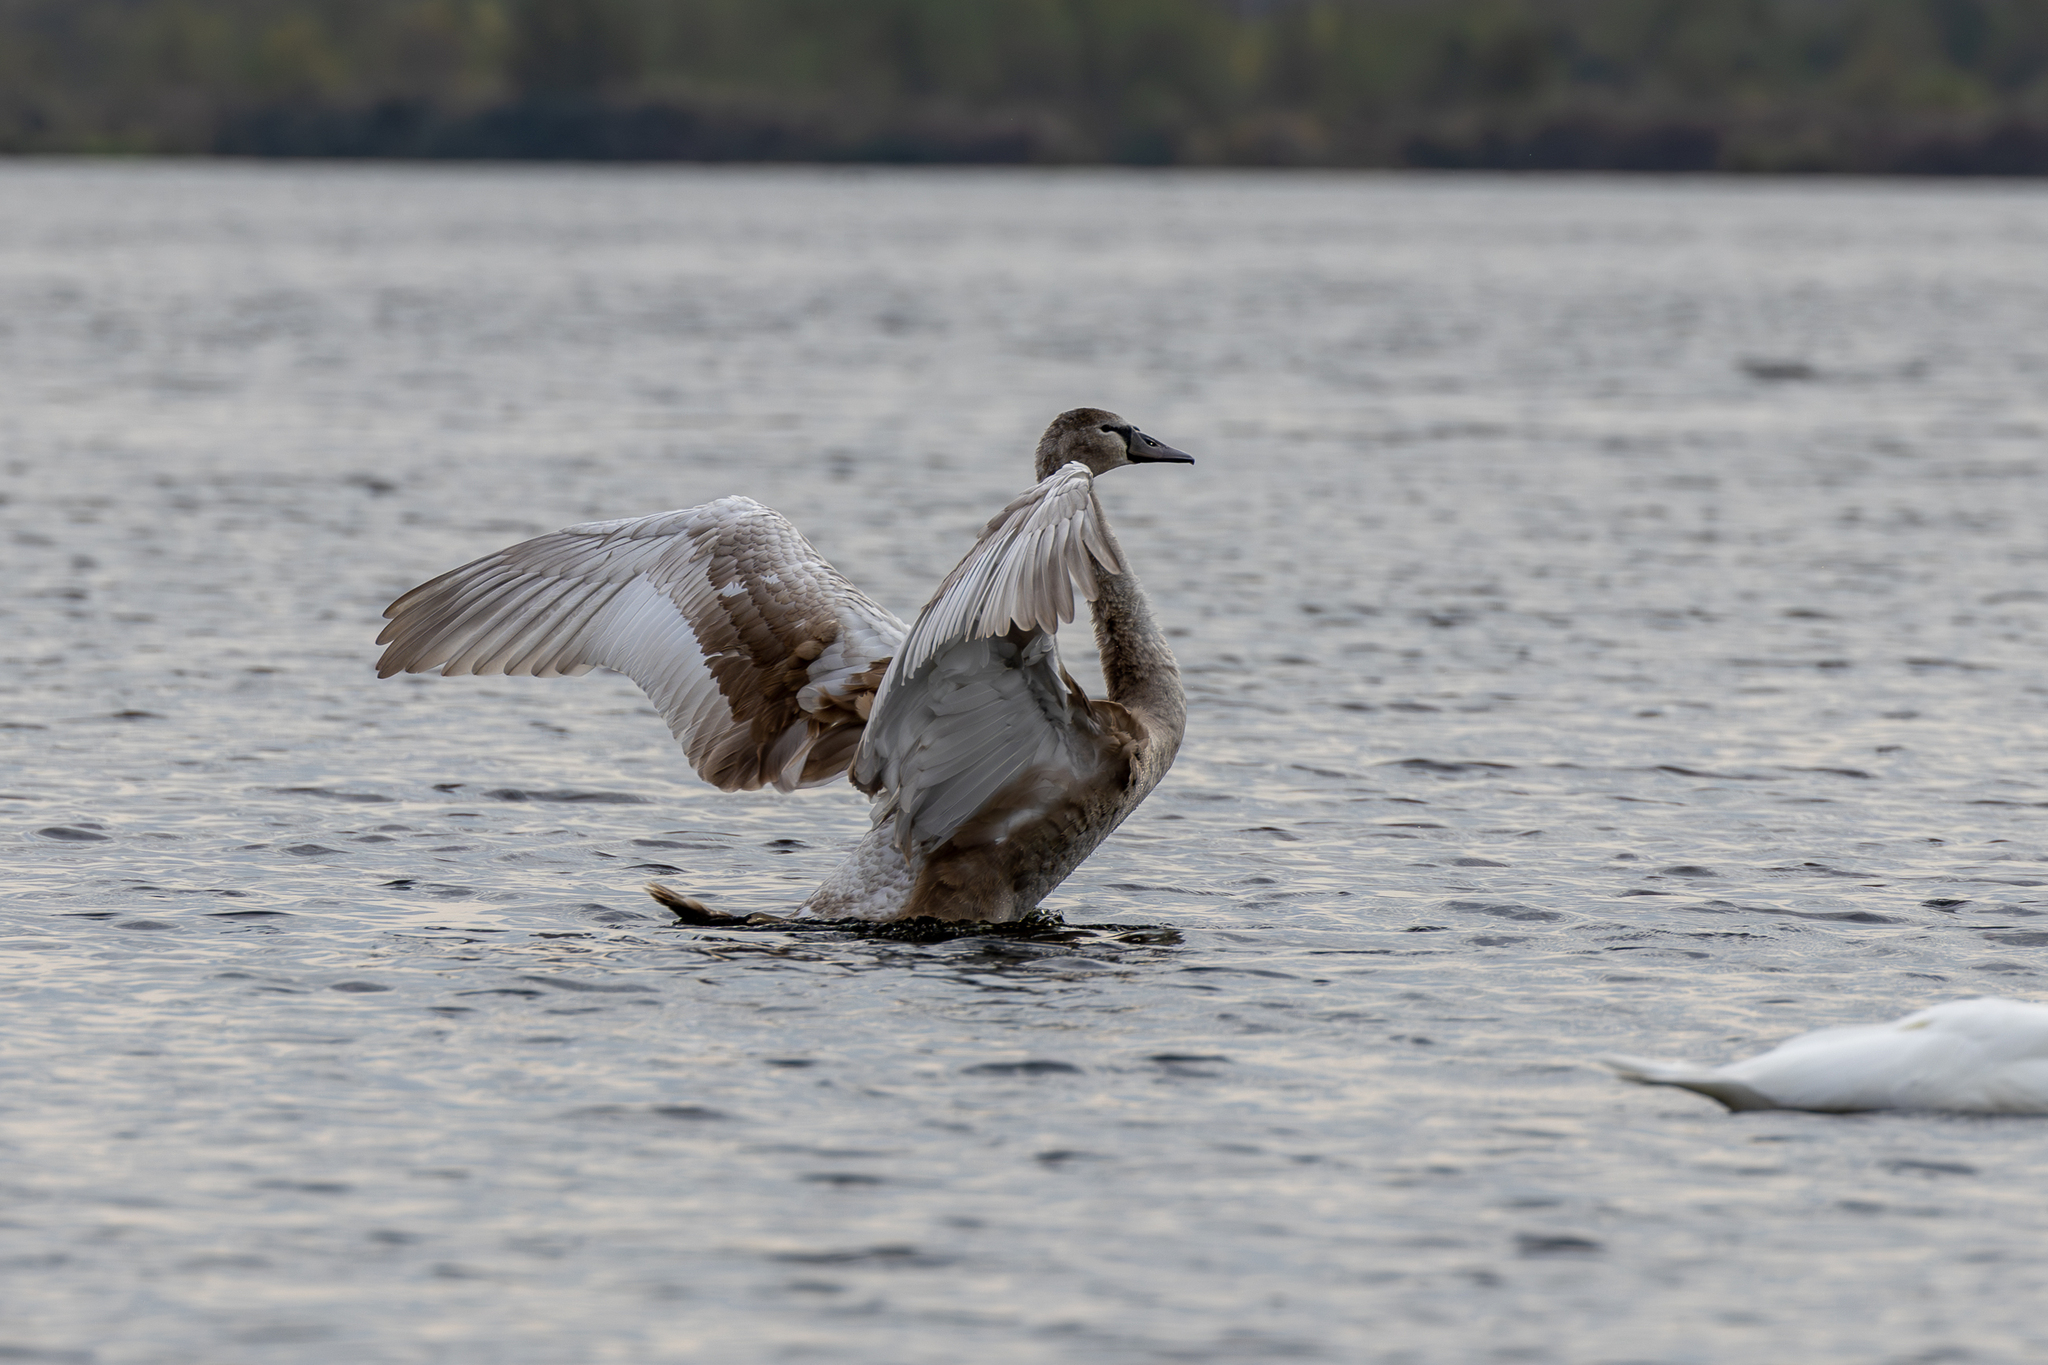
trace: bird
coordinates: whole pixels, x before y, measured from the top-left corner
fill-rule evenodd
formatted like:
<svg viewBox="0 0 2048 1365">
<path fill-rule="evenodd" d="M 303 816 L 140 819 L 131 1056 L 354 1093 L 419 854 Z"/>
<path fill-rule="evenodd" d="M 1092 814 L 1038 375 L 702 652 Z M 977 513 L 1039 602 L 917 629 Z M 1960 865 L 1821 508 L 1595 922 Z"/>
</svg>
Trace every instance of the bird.
<svg viewBox="0 0 2048 1365">
<path fill-rule="evenodd" d="M 1609 1054 L 1598 1059 L 1628 1082 L 1682 1087 L 1716 1099 L 1731 1111 L 1794 1110 L 1836 1113 L 1889 1110 L 1992 1114 L 2048 1114 L 2048 1006 L 1992 996 L 1944 1002 L 1888 1023 L 1825 1029 L 1797 1036 L 1760 1055 L 1717 1068 Z"/>
<path fill-rule="evenodd" d="M 882 922 L 912 919 L 1001 923 L 1023 920 L 1158 786 L 1185 734 L 1186 702 L 1177 663 L 1099 503 L 1093 480 L 1121 466 L 1195 462 L 1108 410 L 1083 406 L 1056 416 L 1035 448 L 1034 485 L 1001 509 L 909 626 L 848 581 L 780 513 L 741 495 L 639 518 L 578 524 L 484 556 L 409 590 L 386 607 L 378 674 L 577 676 L 599 666 L 626 674 L 652 698 L 697 774 L 724 791 L 812 788 L 845 777 L 870 799 L 871 829 L 790 918 Z M 1092 699 L 1059 662 L 1057 629 L 1075 616 L 1077 598 L 1089 602 L 1108 697 Z M 686 920 L 723 923 L 733 918 L 664 886 L 648 890 Z"/>
</svg>

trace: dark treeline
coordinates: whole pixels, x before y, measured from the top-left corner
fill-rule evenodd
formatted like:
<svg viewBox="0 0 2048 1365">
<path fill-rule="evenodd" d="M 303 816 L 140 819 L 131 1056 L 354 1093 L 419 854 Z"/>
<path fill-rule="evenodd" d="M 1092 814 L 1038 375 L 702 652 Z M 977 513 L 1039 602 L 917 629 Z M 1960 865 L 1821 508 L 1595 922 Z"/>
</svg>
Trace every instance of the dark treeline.
<svg viewBox="0 0 2048 1365">
<path fill-rule="evenodd" d="M 2048 173 L 2048 0 L 570 0 L 0 0 L 0 150 L 274 155 L 739 160 L 833 160 Z"/>
</svg>

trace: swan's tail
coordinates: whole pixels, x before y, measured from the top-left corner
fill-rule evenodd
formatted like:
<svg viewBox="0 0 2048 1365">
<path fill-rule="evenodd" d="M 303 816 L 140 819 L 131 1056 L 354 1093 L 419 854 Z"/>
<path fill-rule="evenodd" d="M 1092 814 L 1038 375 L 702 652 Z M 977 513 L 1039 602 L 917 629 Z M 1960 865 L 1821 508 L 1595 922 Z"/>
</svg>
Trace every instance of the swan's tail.
<svg viewBox="0 0 2048 1365">
<path fill-rule="evenodd" d="M 761 913 L 738 915 L 713 910 L 701 901 L 658 882 L 650 882 L 644 888 L 652 898 L 676 915 L 680 923 L 696 926 L 762 928 L 787 925 L 792 922 L 785 917 Z"/>
<path fill-rule="evenodd" d="M 1680 1061 L 1666 1061 L 1606 1053 L 1594 1059 L 1614 1070 L 1620 1079 L 1647 1085 L 1667 1085 L 1688 1089 L 1715 1099 L 1734 1112 L 1773 1110 L 1782 1106 L 1744 1083 L 1729 1078 L 1715 1070 Z"/>
<path fill-rule="evenodd" d="M 702 925 L 718 925 L 734 923 L 739 917 L 714 911 L 697 899 L 683 894 L 659 882 L 650 882 L 644 887 L 651 897 L 673 913 L 684 923 Z"/>
</svg>

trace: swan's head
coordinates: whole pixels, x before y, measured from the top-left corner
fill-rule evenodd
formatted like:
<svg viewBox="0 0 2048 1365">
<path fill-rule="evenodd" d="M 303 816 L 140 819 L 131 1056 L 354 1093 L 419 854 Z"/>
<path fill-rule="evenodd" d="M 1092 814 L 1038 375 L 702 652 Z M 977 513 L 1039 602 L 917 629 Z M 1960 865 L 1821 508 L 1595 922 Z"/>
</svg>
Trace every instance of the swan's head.
<svg viewBox="0 0 2048 1365">
<path fill-rule="evenodd" d="M 1062 413 L 1046 430 L 1037 448 L 1036 477 L 1043 479 L 1068 462 L 1079 461 L 1097 476 L 1109 469 L 1129 464 L 1158 462 L 1193 463 L 1192 457 L 1143 433 L 1116 414 L 1101 409 L 1079 408 Z"/>
</svg>

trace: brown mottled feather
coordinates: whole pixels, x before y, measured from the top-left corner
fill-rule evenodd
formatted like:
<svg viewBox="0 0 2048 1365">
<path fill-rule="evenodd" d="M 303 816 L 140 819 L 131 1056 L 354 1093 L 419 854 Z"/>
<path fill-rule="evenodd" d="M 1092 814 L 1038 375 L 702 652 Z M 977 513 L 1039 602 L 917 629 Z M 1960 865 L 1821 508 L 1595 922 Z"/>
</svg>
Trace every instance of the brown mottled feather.
<svg viewBox="0 0 2048 1365">
<path fill-rule="evenodd" d="M 444 673 L 577 674 L 599 665 L 627 673 L 656 701 L 698 773 L 724 790 L 817 785 L 841 774 L 853 755 L 870 700 L 906 627 L 837 574 L 784 518 L 746 498 L 729 498 L 697 508 L 624 521 L 586 524 L 522 543 L 442 575 L 400 597 L 388 609 L 380 676 L 437 669 Z"/>
</svg>

